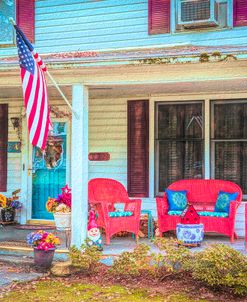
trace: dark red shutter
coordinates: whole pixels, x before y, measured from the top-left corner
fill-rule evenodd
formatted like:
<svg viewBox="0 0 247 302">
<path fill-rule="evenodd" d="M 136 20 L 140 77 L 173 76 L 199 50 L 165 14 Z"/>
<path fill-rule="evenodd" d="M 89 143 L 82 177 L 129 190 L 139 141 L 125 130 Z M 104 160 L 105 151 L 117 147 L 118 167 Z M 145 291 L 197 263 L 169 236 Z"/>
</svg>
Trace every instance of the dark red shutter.
<svg viewBox="0 0 247 302">
<path fill-rule="evenodd" d="M 129 101 L 128 104 L 128 192 L 129 196 L 142 197 L 149 197 L 149 102 L 145 100 L 146 101 L 141 101 Z"/>
<path fill-rule="evenodd" d="M 34 36 L 35 32 L 34 29 L 35 23 L 34 25 L 35 15 L 35 1 L 33 0 L 16 0 L 16 15 L 17 23 L 29 40 L 29 41 L 34 42 Z"/>
<path fill-rule="evenodd" d="M 170 0 L 149 0 L 148 7 L 148 16 L 149 30 L 149 34 L 159 34 L 166 33 L 170 32 Z"/>
<path fill-rule="evenodd" d="M 3 104 L 1 105 L 0 106 L 0 192 L 6 192 L 7 190 L 7 154 L 8 134 L 8 105 L 4 104 Z"/>
<path fill-rule="evenodd" d="M 233 6 L 234 4 L 233 13 L 233 25 L 236 26 L 247 26 L 247 1 L 245 0 L 234 0 Z"/>
</svg>

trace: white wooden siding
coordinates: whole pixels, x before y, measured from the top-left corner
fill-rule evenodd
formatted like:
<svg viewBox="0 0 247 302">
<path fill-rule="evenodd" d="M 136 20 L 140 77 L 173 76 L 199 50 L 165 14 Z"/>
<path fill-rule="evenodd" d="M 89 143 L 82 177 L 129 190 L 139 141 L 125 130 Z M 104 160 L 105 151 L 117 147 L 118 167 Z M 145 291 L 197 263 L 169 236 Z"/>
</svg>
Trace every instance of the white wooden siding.
<svg viewBox="0 0 247 302">
<path fill-rule="evenodd" d="M 242 236 L 246 235 L 245 234 L 245 213 L 245 204 L 243 201 L 239 207 L 237 211 L 236 221 L 235 224 L 235 228 L 237 235 Z"/>
<path fill-rule="evenodd" d="M 92 50 L 97 51 L 110 49 L 147 47 L 158 46 L 167 46 L 176 44 L 207 45 L 213 46 L 230 45 L 246 45 L 247 27 L 232 28 L 221 30 L 213 29 L 209 30 L 170 34 L 148 35 L 148 0 L 123 0 L 119 1 L 111 0 L 96 1 L 88 0 L 71 0 L 66 2 L 62 0 L 51 1 L 47 0 L 35 0 L 35 45 L 38 52 L 42 53 L 80 51 L 88 51 Z M 16 54 L 16 49 L 13 47 L 0 48 L 0 57 L 12 55 Z"/>
<path fill-rule="evenodd" d="M 94 100 L 90 100 L 89 107 L 89 152 L 110 152 L 110 160 L 102 162 L 90 161 L 89 164 L 89 177 L 90 179 L 98 177 L 102 177 L 113 178 L 121 182 L 126 188 L 127 184 L 127 99 L 112 100 L 108 99 Z"/>
</svg>

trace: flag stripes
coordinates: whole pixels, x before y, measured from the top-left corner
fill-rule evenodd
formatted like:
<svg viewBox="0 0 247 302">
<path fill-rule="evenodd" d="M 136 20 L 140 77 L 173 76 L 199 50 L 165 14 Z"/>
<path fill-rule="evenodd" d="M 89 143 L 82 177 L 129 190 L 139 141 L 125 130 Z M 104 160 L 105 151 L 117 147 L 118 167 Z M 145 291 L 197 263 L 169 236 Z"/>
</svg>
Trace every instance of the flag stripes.
<svg viewBox="0 0 247 302">
<path fill-rule="evenodd" d="M 23 90 L 24 102 L 26 109 L 28 127 L 30 140 L 33 146 L 36 146 L 44 150 L 45 149 L 48 133 L 51 128 L 50 112 L 49 108 L 47 87 L 45 77 L 46 66 L 43 62 L 41 58 L 27 39 L 24 34 L 17 25 L 15 25 L 16 33 L 16 37 L 21 73 L 22 86 Z"/>
</svg>

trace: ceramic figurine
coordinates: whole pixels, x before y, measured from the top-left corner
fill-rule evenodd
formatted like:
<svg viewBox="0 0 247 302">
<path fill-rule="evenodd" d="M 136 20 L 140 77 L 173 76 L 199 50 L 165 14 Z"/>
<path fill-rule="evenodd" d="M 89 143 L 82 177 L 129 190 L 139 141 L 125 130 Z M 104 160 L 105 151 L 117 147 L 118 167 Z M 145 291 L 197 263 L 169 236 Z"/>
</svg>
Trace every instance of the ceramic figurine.
<svg viewBox="0 0 247 302">
<path fill-rule="evenodd" d="M 95 218 L 95 214 L 93 210 L 91 210 L 89 214 L 88 230 L 87 235 L 87 242 L 88 246 L 95 246 L 101 251 L 103 250 L 102 243 L 102 237 L 99 229 L 96 222 Z"/>
</svg>

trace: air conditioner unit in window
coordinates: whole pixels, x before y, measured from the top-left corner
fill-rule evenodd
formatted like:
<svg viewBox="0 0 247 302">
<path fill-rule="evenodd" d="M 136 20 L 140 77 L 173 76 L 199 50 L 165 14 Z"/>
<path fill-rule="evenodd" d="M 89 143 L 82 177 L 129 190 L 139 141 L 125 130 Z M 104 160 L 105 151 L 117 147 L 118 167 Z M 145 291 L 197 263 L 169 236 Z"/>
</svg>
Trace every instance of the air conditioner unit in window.
<svg viewBox="0 0 247 302">
<path fill-rule="evenodd" d="M 178 26 L 186 29 L 202 27 L 217 26 L 219 25 L 218 20 L 218 3 L 216 3 L 216 0 L 177 0 L 177 20 Z"/>
</svg>

